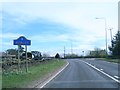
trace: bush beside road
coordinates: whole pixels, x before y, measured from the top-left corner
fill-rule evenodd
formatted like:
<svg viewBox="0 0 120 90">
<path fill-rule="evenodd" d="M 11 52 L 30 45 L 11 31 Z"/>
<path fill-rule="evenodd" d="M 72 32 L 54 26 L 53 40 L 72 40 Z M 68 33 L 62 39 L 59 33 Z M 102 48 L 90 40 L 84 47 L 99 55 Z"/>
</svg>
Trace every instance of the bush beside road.
<svg viewBox="0 0 120 90">
<path fill-rule="evenodd" d="M 29 67 L 29 71 L 28 73 L 24 72 L 18 73 L 20 74 L 13 73 L 9 73 L 6 75 L 3 74 L 2 79 L 2 88 L 19 88 L 24 87 L 36 80 L 42 78 L 48 74 L 53 72 L 57 69 L 61 67 L 66 64 L 66 61 L 59 59 L 61 60 L 57 60 L 56 59 L 48 61 L 46 63 L 42 64 L 40 64 Z"/>
</svg>

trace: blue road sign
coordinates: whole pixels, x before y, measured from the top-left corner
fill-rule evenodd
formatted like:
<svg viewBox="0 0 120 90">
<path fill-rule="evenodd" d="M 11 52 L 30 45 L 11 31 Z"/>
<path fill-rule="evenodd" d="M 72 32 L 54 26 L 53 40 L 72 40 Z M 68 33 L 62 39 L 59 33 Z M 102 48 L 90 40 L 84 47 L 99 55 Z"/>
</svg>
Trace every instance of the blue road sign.
<svg viewBox="0 0 120 90">
<path fill-rule="evenodd" d="M 22 36 L 17 39 L 13 41 L 13 44 L 16 45 L 31 45 L 31 40 L 26 39 L 24 36 Z"/>
</svg>

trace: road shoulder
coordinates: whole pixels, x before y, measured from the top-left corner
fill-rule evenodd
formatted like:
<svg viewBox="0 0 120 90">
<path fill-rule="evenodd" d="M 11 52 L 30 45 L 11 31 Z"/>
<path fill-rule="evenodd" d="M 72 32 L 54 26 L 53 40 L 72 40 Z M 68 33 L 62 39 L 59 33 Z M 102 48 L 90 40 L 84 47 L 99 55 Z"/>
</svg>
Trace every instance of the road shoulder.
<svg viewBox="0 0 120 90">
<path fill-rule="evenodd" d="M 42 88 L 54 78 L 61 72 L 70 64 L 66 61 L 66 64 L 59 68 L 53 72 L 51 72 L 48 74 L 44 76 L 44 77 L 34 81 L 29 85 L 28 84 L 27 88 Z"/>
</svg>

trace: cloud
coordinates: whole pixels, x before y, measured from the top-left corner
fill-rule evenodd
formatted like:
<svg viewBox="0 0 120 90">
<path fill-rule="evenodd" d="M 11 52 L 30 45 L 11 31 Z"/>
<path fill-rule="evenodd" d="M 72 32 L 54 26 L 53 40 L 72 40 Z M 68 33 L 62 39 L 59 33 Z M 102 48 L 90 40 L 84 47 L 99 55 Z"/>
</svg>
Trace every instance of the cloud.
<svg viewBox="0 0 120 90">
<path fill-rule="evenodd" d="M 45 43 L 48 45 L 46 50 L 48 50 L 48 48 L 52 49 L 53 47 L 56 48 L 60 48 L 60 46 L 61 45 L 55 44 L 59 42 L 62 43 L 61 46 L 64 45 L 70 48 L 70 45 L 67 45 L 72 41 L 74 50 L 75 49 L 91 49 L 97 46 L 100 47 L 104 47 L 105 32 L 104 21 L 102 20 L 95 20 L 95 17 L 106 17 L 107 21 L 107 27 L 112 27 L 116 29 L 117 29 L 117 3 L 110 3 L 113 1 L 109 0 L 102 0 L 98 1 L 103 3 L 98 3 L 96 1 L 92 0 L 95 3 L 82 3 L 74 1 L 72 1 L 73 3 L 61 1 L 58 1 L 60 3 L 56 3 L 57 1 L 54 1 L 50 4 L 48 0 L 46 0 L 37 4 L 34 0 L 34 3 L 14 3 L 16 2 L 10 3 L 4 3 L 3 6 L 3 10 L 5 14 L 9 14 L 8 17 L 6 16 L 5 15 L 6 21 L 4 24 L 7 26 L 7 20 L 9 20 L 9 21 L 8 25 L 12 27 L 7 27 L 11 33 L 5 33 L 5 30 L 2 38 L 7 39 L 11 38 L 11 40 L 21 35 L 21 34 L 18 33 L 24 33 L 22 34 L 29 36 L 27 37 L 31 39 L 35 46 L 31 48 L 41 49 L 39 45 L 41 45 L 41 43 Z M 53 46 L 49 47 L 51 41 Z M 14 32 L 13 28 L 17 30 Z M 90 1 L 86 0 L 84 1 L 88 2 Z M 108 3 L 104 3 L 105 1 Z M 116 30 L 114 30 L 115 34 Z M 34 44 L 38 43 L 38 45 Z M 7 28 L 3 29 L 6 30 L 6 29 Z"/>
<path fill-rule="evenodd" d="M 59 34 L 61 35 L 38 35 L 32 36 L 29 38 L 33 41 L 44 42 L 48 42 L 46 43 L 51 42 L 65 42 L 69 40 L 69 37 L 68 36 L 64 34 L 63 35 Z"/>
<path fill-rule="evenodd" d="M 0 38 L 5 39 L 16 39 L 20 36 L 23 36 L 23 34 L 13 33 L 2 33 L 2 35 L 0 35 Z"/>
<path fill-rule="evenodd" d="M 113 6 L 117 4 L 118 3 L 112 5 L 112 3 L 96 3 L 94 2 L 96 1 L 92 0 L 94 3 L 76 3 L 74 0 L 74 3 L 68 3 L 70 2 L 64 3 L 66 2 L 58 3 L 42 3 L 44 2 L 38 3 L 5 3 L 4 6 L 4 11 L 5 11 L 13 15 L 16 15 L 17 17 L 17 21 L 25 23 L 21 20 L 28 20 L 28 22 L 29 22 L 35 19 L 41 18 L 45 18 L 51 21 L 58 22 L 56 23 L 61 23 L 72 27 L 75 28 L 81 32 L 81 27 L 83 31 L 84 30 L 85 30 L 94 34 L 97 36 L 102 36 L 103 38 L 104 32 L 104 21 L 98 20 L 100 21 L 95 20 L 95 17 L 107 17 L 107 24 L 108 26 L 112 25 L 113 28 L 117 29 L 117 10 L 116 11 L 117 6 Z M 105 1 L 100 1 L 103 2 Z M 109 10 L 110 8 L 110 12 Z M 103 14 L 104 12 L 104 16 Z M 14 9 L 15 8 L 17 9 Z"/>
<path fill-rule="evenodd" d="M 0 44 L 3 50 L 5 50 L 9 48 L 15 48 L 15 46 L 13 44 L 13 40 L 18 38 L 19 36 L 23 36 L 23 34 L 13 33 L 1 33 L 0 36 L 1 40 L 0 38 Z"/>
<path fill-rule="evenodd" d="M 13 46 L 13 43 L 11 42 L 2 42 L 1 45 L 2 47 L 7 46 Z"/>
<path fill-rule="evenodd" d="M 41 0 L 33 0 L 35 1 L 31 0 L 24 0 L 26 1 L 22 0 L 18 1 L 14 0 L 5 0 L 0 2 L 98 2 L 96 3 L 100 2 L 98 3 L 103 2 L 118 2 L 120 0 L 113 0 L 115 1 L 111 0 L 98 0 L 100 1 L 96 0 L 43 0 L 45 1 Z"/>
</svg>

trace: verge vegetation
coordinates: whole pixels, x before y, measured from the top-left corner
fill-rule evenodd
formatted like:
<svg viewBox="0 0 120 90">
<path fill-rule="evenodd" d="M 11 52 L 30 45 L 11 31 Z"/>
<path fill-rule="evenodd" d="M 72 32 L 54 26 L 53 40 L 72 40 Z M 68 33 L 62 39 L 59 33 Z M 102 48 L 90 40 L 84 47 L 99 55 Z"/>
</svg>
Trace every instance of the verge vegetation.
<svg viewBox="0 0 120 90">
<path fill-rule="evenodd" d="M 115 63 L 119 63 L 120 65 L 120 59 L 116 59 L 104 58 L 99 58 L 97 59 L 102 60 Z"/>
<path fill-rule="evenodd" d="M 2 77 L 2 88 L 18 88 L 23 87 L 29 84 L 33 81 L 37 79 L 43 78 L 44 76 L 50 73 L 55 71 L 57 69 L 61 67 L 66 64 L 66 61 L 65 61 L 61 59 L 58 60 L 54 59 L 52 60 L 50 60 L 45 63 L 36 65 L 29 67 L 29 71 L 30 72 L 26 73 L 24 68 L 23 71 L 17 74 L 18 73 L 13 73 L 3 74 Z"/>
</svg>

